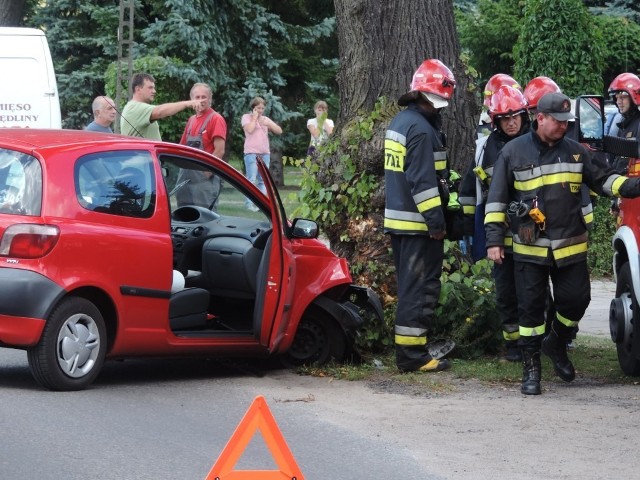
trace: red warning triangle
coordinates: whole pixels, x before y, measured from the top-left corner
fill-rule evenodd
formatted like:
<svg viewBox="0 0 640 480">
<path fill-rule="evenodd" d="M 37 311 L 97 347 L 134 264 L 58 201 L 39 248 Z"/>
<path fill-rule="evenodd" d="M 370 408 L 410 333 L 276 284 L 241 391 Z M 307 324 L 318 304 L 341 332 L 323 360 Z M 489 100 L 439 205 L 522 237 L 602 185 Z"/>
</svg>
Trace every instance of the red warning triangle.
<svg viewBox="0 0 640 480">
<path fill-rule="evenodd" d="M 212 468 L 205 480 L 305 480 L 277 424 L 266 403 L 264 397 L 257 396 L 247 411 Z M 265 442 L 279 470 L 233 470 L 236 464 L 257 430 L 261 432 Z"/>
</svg>

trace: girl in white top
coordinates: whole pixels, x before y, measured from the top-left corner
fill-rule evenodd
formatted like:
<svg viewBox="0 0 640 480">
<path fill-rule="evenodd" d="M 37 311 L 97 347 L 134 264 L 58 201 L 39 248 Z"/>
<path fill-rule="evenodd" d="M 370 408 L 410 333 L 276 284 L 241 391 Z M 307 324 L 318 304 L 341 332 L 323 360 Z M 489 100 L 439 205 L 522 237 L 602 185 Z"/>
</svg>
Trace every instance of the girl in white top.
<svg viewBox="0 0 640 480">
<path fill-rule="evenodd" d="M 314 110 L 316 117 L 308 120 L 307 123 L 307 127 L 310 132 L 311 136 L 308 152 L 309 155 L 313 155 L 319 145 L 326 141 L 333 131 L 334 127 L 334 122 L 330 119 L 327 118 L 328 112 L 328 104 L 324 101 L 318 101 L 314 106 Z"/>
</svg>

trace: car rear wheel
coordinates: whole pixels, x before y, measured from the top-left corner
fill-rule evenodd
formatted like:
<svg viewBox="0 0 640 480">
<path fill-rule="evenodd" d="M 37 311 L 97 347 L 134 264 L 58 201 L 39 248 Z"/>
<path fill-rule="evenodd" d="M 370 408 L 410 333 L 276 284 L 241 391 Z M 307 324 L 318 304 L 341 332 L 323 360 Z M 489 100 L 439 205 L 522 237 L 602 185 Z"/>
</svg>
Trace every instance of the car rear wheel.
<svg viewBox="0 0 640 480">
<path fill-rule="evenodd" d="M 327 315 L 317 312 L 312 312 L 304 315 L 299 324 L 292 346 L 281 358 L 283 364 L 288 367 L 295 367 L 303 365 L 322 365 L 332 361 L 340 362 L 344 360 L 347 349 L 346 337 L 334 320 Z"/>
<path fill-rule="evenodd" d="M 625 374 L 633 376 L 640 376 L 640 362 L 636 352 L 640 352 L 640 313 L 637 300 L 634 293 L 632 277 L 629 263 L 625 263 L 618 274 L 616 288 L 616 297 L 612 302 L 610 310 L 610 328 L 612 340 L 616 343 L 619 364 Z"/>
<path fill-rule="evenodd" d="M 83 298 L 71 297 L 64 300 L 54 309 L 47 322 L 39 343 L 28 351 L 29 366 L 34 377 L 42 386 L 51 390 L 70 391 L 84 389 L 93 382 L 99 373 L 104 362 L 107 343 L 105 323 L 101 313 L 93 303 Z"/>
</svg>

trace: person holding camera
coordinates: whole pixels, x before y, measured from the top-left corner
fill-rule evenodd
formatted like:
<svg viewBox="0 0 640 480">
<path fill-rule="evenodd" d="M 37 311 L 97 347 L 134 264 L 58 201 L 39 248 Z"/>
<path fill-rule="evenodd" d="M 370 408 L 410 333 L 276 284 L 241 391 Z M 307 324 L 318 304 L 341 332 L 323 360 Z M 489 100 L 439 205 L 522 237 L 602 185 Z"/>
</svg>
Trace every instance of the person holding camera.
<svg viewBox="0 0 640 480">
<path fill-rule="evenodd" d="M 537 105 L 537 111 L 530 131 L 508 142 L 498 155 L 489 189 L 485 212 L 487 257 L 500 265 L 505 259 L 504 239 L 509 228 L 513 239 L 513 256 L 519 319 L 519 339 L 523 360 L 522 395 L 541 395 L 541 352 L 550 358 L 556 375 L 570 383 L 575 377 L 575 369 L 567 354 L 566 344 L 590 303 L 590 281 L 587 263 L 588 231 L 583 215 L 581 187 L 583 183 L 598 194 L 613 197 L 634 198 L 640 196 L 640 178 L 628 178 L 617 174 L 613 169 L 598 162 L 588 148 L 566 136 L 569 121 L 574 119 L 569 96 L 555 92 L 542 96 Z M 551 280 L 556 313 L 551 324 L 551 331 L 545 336 L 545 311 L 549 280 Z"/>
<path fill-rule="evenodd" d="M 269 132 L 280 136 L 282 133 L 282 128 L 272 120 L 264 115 L 266 105 L 266 101 L 260 97 L 254 97 L 250 104 L 251 112 L 243 115 L 241 119 L 241 124 L 245 133 L 244 153 L 245 175 L 252 183 L 256 184 L 261 191 L 266 194 L 266 189 L 262 178 L 258 172 L 257 163 L 257 157 L 260 156 L 268 168 L 270 161 L 270 157 Z M 246 206 L 252 210 L 258 209 L 251 203 Z"/>
<path fill-rule="evenodd" d="M 334 121 L 328 118 L 328 104 L 324 101 L 320 100 L 315 103 L 314 108 L 315 117 L 307 121 L 307 127 L 311 136 L 307 154 L 311 156 L 315 156 L 320 145 L 326 141 L 333 132 L 334 126 Z"/>
<path fill-rule="evenodd" d="M 212 92 L 210 86 L 204 83 L 195 83 L 190 92 L 190 99 L 197 102 L 196 113 L 189 118 L 179 143 L 206 151 L 221 159 L 225 153 L 227 126 L 223 117 L 212 108 Z M 201 172 L 193 170 L 181 170 L 178 183 L 187 180 L 189 181 L 176 193 L 178 205 L 197 205 L 214 210 L 221 190 L 221 179 L 209 172 Z"/>
</svg>

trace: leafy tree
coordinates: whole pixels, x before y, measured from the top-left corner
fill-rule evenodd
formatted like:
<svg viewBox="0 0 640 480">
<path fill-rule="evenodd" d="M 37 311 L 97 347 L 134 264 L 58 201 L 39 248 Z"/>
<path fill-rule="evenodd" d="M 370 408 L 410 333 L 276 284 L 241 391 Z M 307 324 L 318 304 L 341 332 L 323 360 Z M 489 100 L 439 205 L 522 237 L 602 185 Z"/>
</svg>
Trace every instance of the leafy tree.
<svg viewBox="0 0 640 480">
<path fill-rule="evenodd" d="M 594 19 L 599 28 L 602 32 L 605 43 L 605 69 L 603 74 L 604 80 L 604 89 L 606 90 L 613 79 L 619 74 L 623 72 L 631 72 L 636 73 L 640 71 L 640 44 L 637 40 L 640 36 L 640 25 L 622 16 L 596 15 Z"/>
<path fill-rule="evenodd" d="M 637 0 L 619 0 L 605 1 L 601 0 L 599 1 L 585 1 L 585 4 L 590 7 L 590 10 L 595 13 L 613 16 L 622 16 L 628 18 L 631 22 L 640 23 L 640 4 L 638 4 Z"/>
<path fill-rule="evenodd" d="M 118 25 L 118 0 L 58 0 L 54 2 L 47 2 L 26 21 L 31 26 L 41 28 L 46 31 L 56 73 L 61 102 L 63 128 L 81 128 L 88 123 L 91 116 L 91 103 L 94 97 L 104 93 L 104 75 L 109 64 L 115 60 L 117 51 L 116 36 Z"/>
<path fill-rule="evenodd" d="M 338 45 L 335 22 L 334 0 L 301 0 L 285 2 L 278 0 L 269 0 L 265 2 L 271 11 L 277 14 L 291 29 L 298 41 L 292 42 L 276 38 L 273 42 L 273 51 L 278 57 L 288 59 L 282 74 L 287 86 L 276 91 L 284 103 L 291 110 L 303 114 L 288 122 L 288 131 L 299 132 L 288 144 L 288 154 L 299 158 L 304 156 L 309 142 L 309 136 L 306 126 L 306 120 L 314 116 L 313 106 L 317 100 L 324 100 L 328 103 L 330 115 L 339 111 L 338 89 L 336 79 L 338 68 Z"/>
<path fill-rule="evenodd" d="M 599 92 L 603 90 L 602 74 L 604 70 L 604 41 L 601 33 L 592 17 L 580 0 L 526 0 L 525 4 L 522 31 L 514 50 L 515 62 L 514 73 L 516 78 L 524 84 L 538 75 L 545 75 L 554 79 L 568 96 L 575 96 L 588 92 Z"/>
<path fill-rule="evenodd" d="M 511 73 L 514 67 L 513 48 L 517 41 L 520 34 L 524 1 L 502 0 L 479 0 L 475 8 L 465 10 L 457 9 L 456 14 L 457 26 L 461 45 L 464 49 L 469 51 L 470 58 L 469 62 L 478 72 L 480 82 L 485 83 L 493 75 L 497 73 Z"/>
<path fill-rule="evenodd" d="M 316 8 L 328 5 L 328 0 L 291 0 L 279 2 L 244 0 L 145 0 L 136 2 L 134 55 L 137 69 L 159 67 L 161 71 L 149 71 L 158 81 L 157 103 L 187 98 L 190 87 L 195 80 L 211 84 L 214 94 L 214 107 L 226 117 L 233 138 L 228 144 L 242 146 L 242 132 L 237 121 L 239 115 L 247 111 L 250 99 L 258 94 L 268 101 L 268 114 L 281 123 L 303 116 L 298 110 L 299 105 L 312 103 L 311 98 L 335 71 L 335 63 L 327 62 L 328 68 L 317 68 L 325 54 L 336 56 L 337 44 L 329 42 L 330 48 L 319 39 L 335 38 L 335 25 L 331 10 Z M 97 94 L 107 93 L 113 96 L 115 92 L 115 63 L 117 51 L 118 0 L 60 0 L 43 4 L 29 23 L 47 29 L 58 78 L 65 128 L 80 128 L 89 122 L 91 101 Z M 179 139 L 187 113 L 161 121 L 163 139 L 174 141 Z M 288 23 L 280 18 L 280 12 L 295 11 L 304 6 L 301 16 L 310 11 L 303 23 Z M 281 141 L 286 144 L 308 141 L 306 130 L 294 133 L 286 128 Z M 288 55 L 293 53 L 301 60 L 290 67 Z M 290 15 L 292 22 L 300 22 L 302 18 Z M 113 77 L 105 78 L 106 72 Z"/>
</svg>

